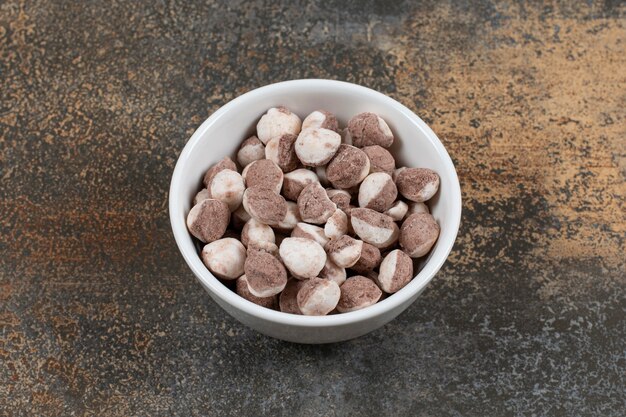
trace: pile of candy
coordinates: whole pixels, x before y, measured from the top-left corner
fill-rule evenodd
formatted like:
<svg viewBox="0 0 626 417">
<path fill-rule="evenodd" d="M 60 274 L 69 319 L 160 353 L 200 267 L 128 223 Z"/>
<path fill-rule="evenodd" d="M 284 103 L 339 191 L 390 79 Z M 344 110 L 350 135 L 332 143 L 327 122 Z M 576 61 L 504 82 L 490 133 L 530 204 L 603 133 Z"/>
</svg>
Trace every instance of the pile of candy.
<svg viewBox="0 0 626 417">
<path fill-rule="evenodd" d="M 187 219 L 189 232 L 205 244 L 201 252 L 202 261 L 216 277 L 226 281 L 236 280 L 235 291 L 242 297 L 261 306 L 293 314 L 320 315 L 349 312 L 367 307 L 408 284 L 414 276 L 413 258 L 425 257 L 439 236 L 439 227 L 425 203 L 439 190 L 439 175 L 427 168 L 396 168 L 395 158 L 387 149 L 394 143 L 394 137 L 386 122 L 374 113 L 362 113 L 353 117 L 342 131 L 335 116 L 327 111 L 314 111 L 303 120 L 284 107 L 270 108 L 257 123 L 257 135 L 243 141 L 235 158 L 242 168 L 241 174 L 233 160 L 226 156 L 207 171 L 203 179 L 204 188 L 196 195 Z"/>
</svg>

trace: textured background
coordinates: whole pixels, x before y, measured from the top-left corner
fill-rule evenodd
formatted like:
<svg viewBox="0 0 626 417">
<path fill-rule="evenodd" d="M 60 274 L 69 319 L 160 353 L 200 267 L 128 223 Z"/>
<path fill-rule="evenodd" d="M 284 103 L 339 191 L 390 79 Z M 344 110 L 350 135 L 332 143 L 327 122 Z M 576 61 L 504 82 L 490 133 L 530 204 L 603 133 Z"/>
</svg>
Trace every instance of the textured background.
<svg viewBox="0 0 626 417">
<path fill-rule="evenodd" d="M 505 416 L 513 415 L 622 416 L 626 407 L 626 282 L 625 259 L 626 207 L 626 6 L 622 1 L 530 3 L 460 2 L 227 1 L 215 3 L 113 1 L 7 1 L 0 2 L 0 407 L 1 416 L 111 415 L 316 415 Z M 447 264 L 418 301 L 390 325 L 358 340 L 329 346 L 301 346 L 269 339 L 239 325 L 212 302 L 184 264 L 171 236 L 166 205 L 168 183 L 178 154 L 194 129 L 220 105 L 248 90 L 276 81 L 306 77 L 334 78 L 359 83 L 387 93 L 418 113 L 437 133 L 455 161 L 462 183 L 465 210 L 459 238 Z"/>
</svg>

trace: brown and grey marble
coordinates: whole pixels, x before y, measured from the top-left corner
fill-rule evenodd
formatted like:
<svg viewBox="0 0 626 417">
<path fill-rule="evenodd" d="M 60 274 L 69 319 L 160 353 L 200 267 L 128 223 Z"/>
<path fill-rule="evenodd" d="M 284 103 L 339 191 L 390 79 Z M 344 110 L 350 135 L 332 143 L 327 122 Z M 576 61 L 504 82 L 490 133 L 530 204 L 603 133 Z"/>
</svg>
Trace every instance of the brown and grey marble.
<svg viewBox="0 0 626 417">
<path fill-rule="evenodd" d="M 623 416 L 626 409 L 626 214 L 626 7 L 624 2 L 410 1 L 154 1 L 7 1 L 0 2 L 0 359 L 0 416 L 167 416 L 226 415 L 347 416 Z M 447 264 L 417 302 L 385 328 L 351 342 L 325 346 L 301 346 L 270 339 L 241 326 L 208 298 L 183 262 L 170 231 L 167 209 L 168 184 L 178 154 L 194 129 L 219 106 L 248 90 L 276 81 L 309 77 L 341 79 L 375 88 L 406 104 L 432 126 L 454 158 L 463 187 L 464 213 L 459 238 Z"/>
</svg>

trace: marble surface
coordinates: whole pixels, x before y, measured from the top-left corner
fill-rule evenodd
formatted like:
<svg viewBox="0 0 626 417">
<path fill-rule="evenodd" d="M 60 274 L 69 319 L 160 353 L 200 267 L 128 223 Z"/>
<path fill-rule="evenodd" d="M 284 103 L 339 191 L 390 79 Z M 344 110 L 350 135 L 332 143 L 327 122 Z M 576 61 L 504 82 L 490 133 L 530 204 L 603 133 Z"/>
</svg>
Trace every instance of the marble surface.
<svg viewBox="0 0 626 417">
<path fill-rule="evenodd" d="M 626 145 L 626 7 L 623 2 L 458 2 L 226 1 L 222 2 L 132 1 L 97 2 L 8 0 L 0 3 L 0 295 L 0 416 L 193 416 L 197 415 L 380 416 L 623 416 L 626 405 L 625 149 Z M 455 160 L 464 193 L 464 213 L 458 242 L 447 263 L 423 295 L 403 315 L 379 331 L 345 344 L 302 347 L 260 336 L 227 316 L 201 289 L 177 252 L 168 222 L 167 191 L 176 157 L 193 130 L 221 104 L 255 87 L 282 80 L 310 77 L 346 80 L 375 88 L 406 104 L 431 125 Z"/>
</svg>

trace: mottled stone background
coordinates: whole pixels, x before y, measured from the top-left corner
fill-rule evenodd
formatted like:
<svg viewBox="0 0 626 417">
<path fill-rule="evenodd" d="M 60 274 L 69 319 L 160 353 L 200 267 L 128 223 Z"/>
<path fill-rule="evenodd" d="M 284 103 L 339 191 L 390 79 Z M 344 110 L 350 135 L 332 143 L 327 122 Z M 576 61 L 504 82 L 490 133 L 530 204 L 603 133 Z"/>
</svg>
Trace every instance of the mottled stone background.
<svg viewBox="0 0 626 417">
<path fill-rule="evenodd" d="M 182 1 L 7 1 L 0 2 L 0 416 L 317 415 L 496 416 L 623 416 L 626 408 L 626 282 L 625 259 L 626 207 L 626 6 L 624 2 L 458 2 L 230 1 L 201 3 Z M 418 113 L 438 134 L 456 163 L 464 195 L 464 215 L 459 238 L 447 264 L 419 300 L 394 322 L 367 336 L 339 345 L 301 346 L 270 339 L 241 326 L 213 303 L 195 280 L 176 249 L 167 219 L 167 187 L 178 154 L 195 128 L 218 107 L 245 91 L 276 81 L 307 77 L 334 78 L 362 84 L 387 93 Z"/>
</svg>

